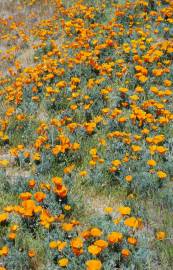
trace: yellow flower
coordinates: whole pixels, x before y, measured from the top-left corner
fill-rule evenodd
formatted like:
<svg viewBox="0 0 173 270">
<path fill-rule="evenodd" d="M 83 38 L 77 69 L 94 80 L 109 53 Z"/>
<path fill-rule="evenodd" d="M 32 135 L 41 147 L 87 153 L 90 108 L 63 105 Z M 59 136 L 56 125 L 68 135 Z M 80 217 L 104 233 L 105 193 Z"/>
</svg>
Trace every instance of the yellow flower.
<svg viewBox="0 0 173 270">
<path fill-rule="evenodd" d="M 58 251 L 62 251 L 67 245 L 67 243 L 65 242 L 58 241 Z"/>
<path fill-rule="evenodd" d="M 113 166 L 118 167 L 121 165 L 121 161 L 119 160 L 113 160 L 112 163 Z"/>
<path fill-rule="evenodd" d="M 161 154 L 165 154 L 165 153 L 168 149 L 162 146 L 157 146 L 156 149 L 157 152 Z"/>
<path fill-rule="evenodd" d="M 97 153 L 97 149 L 96 148 L 92 148 L 89 153 L 91 154 L 89 155 L 96 155 Z"/>
<path fill-rule="evenodd" d="M 122 218 L 123 217 L 119 217 L 113 220 L 113 221 L 115 225 L 119 224 Z"/>
<path fill-rule="evenodd" d="M 102 231 L 98 228 L 93 228 L 90 230 L 90 234 L 94 237 L 100 237 L 102 235 Z"/>
<path fill-rule="evenodd" d="M 94 166 L 96 165 L 96 162 L 94 160 L 90 160 L 89 163 L 89 165 Z"/>
<path fill-rule="evenodd" d="M 102 262 L 101 264 L 100 260 L 95 260 L 97 259 L 93 260 L 95 259 L 86 261 L 86 263 L 85 263 L 87 267 L 87 270 L 100 270 L 102 267 Z"/>
<path fill-rule="evenodd" d="M 8 218 L 9 215 L 7 213 L 4 213 L 0 214 L 0 223 L 1 223 L 5 222 Z"/>
<path fill-rule="evenodd" d="M 61 267 L 66 267 L 68 265 L 69 261 L 67 258 L 63 258 L 59 260 L 58 261 L 58 265 Z"/>
<path fill-rule="evenodd" d="M 57 187 L 61 187 L 62 185 L 63 179 L 60 177 L 54 177 L 53 176 L 52 181 Z"/>
<path fill-rule="evenodd" d="M 71 246 L 74 248 L 79 249 L 83 247 L 83 242 L 81 238 L 77 237 L 71 240 Z"/>
<path fill-rule="evenodd" d="M 164 85 L 168 87 L 172 85 L 172 82 L 169 80 L 164 80 Z"/>
<path fill-rule="evenodd" d="M 138 219 L 134 217 L 130 217 L 128 218 L 124 221 L 124 224 L 129 227 L 138 228 L 140 227 L 141 223 L 141 219 Z"/>
<path fill-rule="evenodd" d="M 49 243 L 49 247 L 52 249 L 56 249 L 58 246 L 58 242 L 56 241 L 52 241 Z"/>
<path fill-rule="evenodd" d="M 156 161 L 152 159 L 150 160 L 148 160 L 147 163 L 148 165 L 152 167 L 152 166 L 156 166 Z"/>
<path fill-rule="evenodd" d="M 87 175 L 87 171 L 81 171 L 80 170 L 79 175 L 83 177 Z"/>
<path fill-rule="evenodd" d="M 9 165 L 9 161 L 7 160 L 0 160 L 0 166 L 1 166 L 5 167 Z"/>
<path fill-rule="evenodd" d="M 106 207 L 104 210 L 105 213 L 107 214 L 111 214 L 113 212 L 113 208 L 111 207 Z"/>
<path fill-rule="evenodd" d="M 166 173 L 162 171 L 158 171 L 157 174 L 160 179 L 163 179 L 167 177 L 167 174 Z"/>
<path fill-rule="evenodd" d="M 128 91 L 128 89 L 123 87 L 120 87 L 119 90 L 121 93 L 127 93 Z"/>
<path fill-rule="evenodd" d="M 85 239 L 89 238 L 91 235 L 90 236 L 90 231 L 88 230 L 84 230 L 86 231 L 82 231 L 80 234 L 81 237 Z"/>
<path fill-rule="evenodd" d="M 156 234 L 156 239 L 159 240 L 164 240 L 166 236 L 166 233 L 163 231 L 158 231 Z"/>
<path fill-rule="evenodd" d="M 108 242 L 104 240 L 100 239 L 98 241 L 97 239 L 94 243 L 94 245 L 100 247 L 102 251 L 104 249 L 108 246 Z"/>
<path fill-rule="evenodd" d="M 63 223 L 62 225 L 62 229 L 67 232 L 69 232 L 73 230 L 73 224 L 71 223 Z"/>
<path fill-rule="evenodd" d="M 108 241 L 112 244 L 116 243 L 121 242 L 121 241 L 123 237 L 122 233 L 118 232 L 113 232 L 109 234 L 108 237 Z"/>
<path fill-rule="evenodd" d="M 131 147 L 133 152 L 138 152 L 142 150 L 142 147 L 141 147 L 137 145 L 132 145 L 132 147 Z"/>
<path fill-rule="evenodd" d="M 71 210 L 71 206 L 69 205 L 65 205 L 64 208 L 64 210 L 69 211 Z"/>
<path fill-rule="evenodd" d="M 101 252 L 101 248 L 95 245 L 90 245 L 88 248 L 88 252 L 92 254 L 93 255 L 97 255 Z"/>
<path fill-rule="evenodd" d="M 29 200 L 32 196 L 33 195 L 29 192 L 24 192 L 19 195 L 20 199 L 24 201 L 25 200 Z"/>
<path fill-rule="evenodd" d="M 118 210 L 119 211 L 121 215 L 130 215 L 131 211 L 131 208 L 130 207 L 126 207 L 122 206 L 123 207 L 119 207 Z"/>
<path fill-rule="evenodd" d="M 36 161 L 40 161 L 41 157 L 40 153 L 35 153 L 33 156 L 33 160 Z"/>
<path fill-rule="evenodd" d="M 101 138 L 99 139 L 98 139 L 100 144 L 102 145 L 106 145 L 106 140 L 102 138 Z"/>
<path fill-rule="evenodd" d="M 64 168 L 64 173 L 66 174 L 70 174 L 73 170 L 75 167 L 75 165 L 73 164 L 70 165 Z"/>
<path fill-rule="evenodd" d="M 9 248 L 7 246 L 3 246 L 0 250 L 0 256 L 7 256 L 9 251 Z"/>
</svg>

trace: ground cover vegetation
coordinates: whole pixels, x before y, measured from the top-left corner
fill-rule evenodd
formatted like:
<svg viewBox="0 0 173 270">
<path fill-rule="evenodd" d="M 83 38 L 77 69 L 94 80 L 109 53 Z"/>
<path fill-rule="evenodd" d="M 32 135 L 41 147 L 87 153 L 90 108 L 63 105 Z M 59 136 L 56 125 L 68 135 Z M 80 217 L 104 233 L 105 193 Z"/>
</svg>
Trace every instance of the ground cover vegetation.
<svg viewBox="0 0 173 270">
<path fill-rule="evenodd" d="M 173 82 L 173 0 L 139 0 L 127 1 L 105 0 L 99 1 L 85 0 L 81 1 L 49 0 L 11 1 L 0 1 L 0 179 L 0 270 L 53 270 L 57 269 L 78 270 L 150 269 L 173 270 L 173 220 L 172 216 L 173 206 L 172 192 L 173 188 L 173 108 L 172 104 Z"/>
</svg>

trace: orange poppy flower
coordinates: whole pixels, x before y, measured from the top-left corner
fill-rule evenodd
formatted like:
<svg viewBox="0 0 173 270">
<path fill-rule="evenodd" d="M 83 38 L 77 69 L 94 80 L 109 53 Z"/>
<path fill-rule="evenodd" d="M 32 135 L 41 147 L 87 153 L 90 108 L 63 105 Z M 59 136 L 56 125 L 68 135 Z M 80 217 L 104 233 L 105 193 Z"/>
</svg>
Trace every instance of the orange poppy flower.
<svg viewBox="0 0 173 270">
<path fill-rule="evenodd" d="M 123 237 L 122 233 L 118 232 L 113 232 L 109 234 L 108 237 L 108 241 L 112 244 L 116 243 L 121 242 L 121 241 Z"/>
<path fill-rule="evenodd" d="M 102 264 L 100 260 L 95 260 L 97 259 L 93 260 L 95 259 L 86 261 L 86 263 L 85 263 L 87 267 L 87 270 L 101 270 L 102 266 Z"/>
<path fill-rule="evenodd" d="M 65 267 L 68 265 L 69 261 L 67 258 L 63 258 L 59 260 L 58 259 L 58 264 L 59 266 L 64 268 Z"/>
<path fill-rule="evenodd" d="M 46 194 L 42 192 L 37 192 L 34 194 L 34 198 L 39 202 L 41 202 L 46 198 Z"/>
<path fill-rule="evenodd" d="M 166 236 L 166 233 L 162 231 L 158 231 L 156 234 L 156 239 L 159 240 L 164 240 Z"/>
<path fill-rule="evenodd" d="M 28 256 L 31 258 L 36 256 L 36 252 L 33 250 L 29 250 L 28 252 Z"/>
<path fill-rule="evenodd" d="M 90 245 L 88 248 L 88 252 L 92 254 L 93 255 L 97 255 L 101 252 L 101 248 L 95 245 Z"/>
<path fill-rule="evenodd" d="M 102 235 L 102 231 L 98 228 L 92 228 L 90 231 L 90 235 L 94 237 L 100 237 Z"/>
<path fill-rule="evenodd" d="M 121 253 L 123 257 L 128 257 L 130 255 L 130 251 L 127 249 L 122 249 Z"/>
</svg>

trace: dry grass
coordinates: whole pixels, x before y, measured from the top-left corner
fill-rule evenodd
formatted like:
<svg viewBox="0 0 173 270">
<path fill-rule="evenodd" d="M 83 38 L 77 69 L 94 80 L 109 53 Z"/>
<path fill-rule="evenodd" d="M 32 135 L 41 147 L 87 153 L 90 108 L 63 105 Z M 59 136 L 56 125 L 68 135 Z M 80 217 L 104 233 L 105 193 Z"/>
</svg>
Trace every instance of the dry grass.
<svg viewBox="0 0 173 270">
<path fill-rule="evenodd" d="M 21 29 L 22 31 L 24 28 L 24 33 L 31 39 L 27 43 L 27 48 L 26 46 L 26 42 L 20 38 L 7 40 L 2 40 L 0 46 L 0 60 L 3 64 L 0 69 L 0 71 L 4 76 L 8 75 L 8 68 L 12 67 L 15 60 L 22 62 L 22 67 L 30 66 L 34 64 L 33 59 L 34 54 L 33 45 L 37 42 L 32 39 L 36 38 L 32 36 L 33 24 L 35 28 L 42 20 L 50 19 L 54 13 L 54 7 L 50 1 L 42 0 L 44 1 L 38 1 L 33 5 L 29 5 L 31 1 L 11 0 L 0 0 L 0 20 L 2 19 L 7 21 L 7 26 L 2 26 L 2 30 L 0 33 L 0 38 L 3 33 L 3 27 L 8 27 L 6 31 L 10 37 L 16 35 L 16 32 L 10 28 L 11 23 L 22 23 L 23 25 Z M 17 53 L 15 51 L 15 57 L 4 62 L 3 59 L 5 57 L 9 57 L 9 50 L 14 47 L 15 46 L 19 49 Z M 28 5 L 29 6 L 23 5 L 28 1 Z M 10 16 L 13 19 L 10 22 Z M 19 28 L 20 31 L 20 25 Z"/>
</svg>

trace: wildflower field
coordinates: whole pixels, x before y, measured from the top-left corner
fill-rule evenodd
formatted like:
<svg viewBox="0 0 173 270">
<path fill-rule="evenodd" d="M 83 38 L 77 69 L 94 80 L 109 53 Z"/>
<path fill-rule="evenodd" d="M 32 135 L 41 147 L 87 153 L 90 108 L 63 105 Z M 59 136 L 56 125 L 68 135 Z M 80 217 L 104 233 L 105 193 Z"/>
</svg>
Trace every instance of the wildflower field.
<svg viewBox="0 0 173 270">
<path fill-rule="evenodd" d="M 173 0 L 7 0 L 0 0 L 0 270 L 137 270 L 173 270 L 173 87 Z"/>
</svg>

